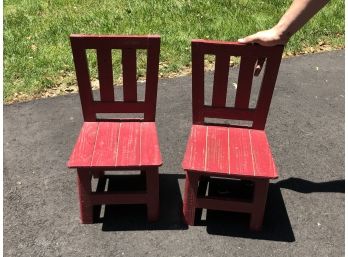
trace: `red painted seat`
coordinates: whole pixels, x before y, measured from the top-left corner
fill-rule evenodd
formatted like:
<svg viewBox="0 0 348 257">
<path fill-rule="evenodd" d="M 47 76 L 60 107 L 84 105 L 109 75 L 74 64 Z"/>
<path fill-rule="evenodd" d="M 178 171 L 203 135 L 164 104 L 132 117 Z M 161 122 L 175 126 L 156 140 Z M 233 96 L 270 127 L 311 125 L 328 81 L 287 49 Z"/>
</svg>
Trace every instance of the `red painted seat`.
<svg viewBox="0 0 348 257">
<path fill-rule="evenodd" d="M 264 47 L 257 45 L 247 45 L 230 42 L 199 40 L 192 40 L 192 94 L 193 124 L 188 141 L 182 166 L 186 173 L 186 179 L 183 212 L 187 224 L 194 225 L 197 208 L 201 214 L 201 208 L 250 213 L 251 215 L 250 228 L 257 231 L 261 228 L 267 195 L 269 180 L 278 177 L 275 165 L 264 128 L 277 76 L 283 48 L 282 46 L 270 47 Z M 248 200 L 220 198 L 216 196 L 211 197 L 205 193 L 210 177 L 216 177 L 231 179 L 249 180 L 253 182 L 253 198 Z M 241 61 L 234 107 L 226 107 L 230 56 L 241 56 Z M 214 79 L 211 105 L 205 104 L 204 57 L 207 54 L 216 56 Z M 266 66 L 258 97 L 256 108 L 249 108 L 255 63 L 259 59 L 266 59 Z M 212 124 L 207 122 L 206 118 L 240 120 L 253 122 L 251 126 Z"/>
<path fill-rule="evenodd" d="M 82 128 L 68 163 L 69 168 L 94 168 L 133 167 L 141 168 L 146 167 L 157 167 L 162 164 L 157 135 L 156 126 L 154 122 L 85 122 Z"/>
<path fill-rule="evenodd" d="M 257 178 L 277 178 L 277 172 L 269 146 L 265 132 L 261 130 L 247 129 L 230 127 L 193 125 L 191 131 L 187 146 L 187 149 L 182 166 L 186 170 L 209 173 L 212 175 L 225 175 L 246 178 L 252 177 Z"/>
<path fill-rule="evenodd" d="M 77 168 L 78 180 L 78 187 L 80 206 L 80 218 L 82 223 L 93 223 L 93 207 L 104 204 L 147 204 L 148 221 L 156 221 L 159 216 L 159 186 L 158 167 L 162 165 L 162 161 L 159 146 L 155 118 L 157 91 L 160 42 L 160 36 L 122 36 L 72 35 L 70 36 L 84 120 L 82 128 L 67 165 L 71 168 Z M 92 191 L 91 183 L 92 177 L 98 178 L 101 185 L 105 184 L 105 170 L 109 171 L 128 170 L 140 170 L 140 174 L 146 176 L 146 191 L 105 192 L 98 184 L 97 191 Z M 115 91 L 113 83 L 112 49 L 118 49 L 122 51 L 123 93 L 123 101 L 115 99 Z M 137 70 L 136 61 L 138 48 L 147 50 L 147 68 L 144 100 L 138 100 L 137 91 Z M 87 58 L 86 49 L 96 49 L 100 89 L 100 100 L 94 99 L 90 79 Z M 98 114 L 106 113 L 132 113 L 143 114 L 143 118 L 132 118 L 128 119 L 120 118 L 98 118 Z"/>
</svg>

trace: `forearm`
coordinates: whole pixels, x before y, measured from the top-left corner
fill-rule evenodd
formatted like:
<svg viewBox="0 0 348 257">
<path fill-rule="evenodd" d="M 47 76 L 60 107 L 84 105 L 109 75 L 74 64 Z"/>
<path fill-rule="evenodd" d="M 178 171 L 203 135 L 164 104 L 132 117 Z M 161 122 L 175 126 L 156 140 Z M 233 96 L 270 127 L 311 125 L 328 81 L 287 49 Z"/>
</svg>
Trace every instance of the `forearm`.
<svg viewBox="0 0 348 257">
<path fill-rule="evenodd" d="M 279 34 L 283 39 L 287 40 L 305 24 L 309 20 L 326 4 L 330 1 L 328 0 L 294 0 L 290 7 L 282 17 L 274 28 Z"/>
</svg>

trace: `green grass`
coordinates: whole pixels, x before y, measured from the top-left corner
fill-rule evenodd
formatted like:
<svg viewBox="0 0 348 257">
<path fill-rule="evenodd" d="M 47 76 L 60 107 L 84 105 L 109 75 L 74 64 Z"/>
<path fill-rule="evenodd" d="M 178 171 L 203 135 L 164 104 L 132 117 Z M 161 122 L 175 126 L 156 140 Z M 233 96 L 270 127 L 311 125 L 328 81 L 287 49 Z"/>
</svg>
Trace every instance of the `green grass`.
<svg viewBox="0 0 348 257">
<path fill-rule="evenodd" d="M 5 102 L 11 100 L 17 92 L 33 95 L 63 83 L 75 83 L 74 70 L 69 42 L 69 33 L 119 34 L 160 34 L 162 38 L 161 47 L 161 62 L 160 71 L 164 76 L 173 72 L 177 72 L 190 65 L 190 40 L 196 38 L 227 40 L 236 40 L 241 37 L 273 26 L 291 3 L 291 0 L 265 0 L 261 1 L 243 0 L 156 0 L 142 1 L 127 0 L 103 1 L 87 0 L 83 1 L 63 0 L 4 0 L 4 94 Z M 287 47 L 287 51 L 299 52 L 309 46 L 316 46 L 320 40 L 335 47 L 342 47 L 344 43 L 344 4 L 342 0 L 333 0 L 323 10 L 292 38 Z M 139 70 L 144 66 L 142 61 Z M 92 72 L 94 77 L 96 72 Z"/>
</svg>

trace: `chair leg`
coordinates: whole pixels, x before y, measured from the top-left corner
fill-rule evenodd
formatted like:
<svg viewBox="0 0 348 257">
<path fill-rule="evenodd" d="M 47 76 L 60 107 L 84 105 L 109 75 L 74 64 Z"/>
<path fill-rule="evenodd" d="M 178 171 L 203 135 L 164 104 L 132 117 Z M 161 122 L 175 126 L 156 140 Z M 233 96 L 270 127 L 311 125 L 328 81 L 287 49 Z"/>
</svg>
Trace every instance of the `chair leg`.
<svg viewBox="0 0 348 257">
<path fill-rule="evenodd" d="M 264 216 L 265 206 L 267 199 L 269 180 L 265 179 L 267 180 L 255 180 L 255 184 L 253 198 L 253 209 L 251 213 L 251 218 L 249 227 L 251 230 L 258 231 L 261 229 L 263 221 Z"/>
<path fill-rule="evenodd" d="M 147 200 L 147 211 L 148 221 L 150 222 L 154 222 L 158 220 L 159 216 L 159 177 L 158 168 L 154 168 L 156 169 L 146 171 L 146 180 Z"/>
<path fill-rule="evenodd" d="M 207 187 L 208 185 L 209 177 L 205 176 L 200 176 L 199 180 L 199 184 L 197 194 L 198 197 L 204 197 L 206 193 Z M 202 216 L 203 209 L 201 208 L 196 208 L 195 215 L 195 220 L 201 220 Z"/>
<path fill-rule="evenodd" d="M 93 223 L 93 205 L 91 201 L 90 194 L 91 196 L 91 183 L 92 173 L 89 171 L 78 169 L 77 170 L 77 183 L 79 199 L 80 211 L 80 222 L 83 224 L 89 224 Z"/>
<path fill-rule="evenodd" d="M 93 171 L 93 178 L 99 178 L 104 176 L 105 174 L 106 173 L 102 170 L 97 170 L 99 171 Z"/>
<path fill-rule="evenodd" d="M 107 183 L 107 178 L 104 173 L 103 171 L 102 171 L 98 173 L 102 175 L 98 177 L 98 180 L 96 190 L 97 193 L 101 193 L 105 191 L 106 181 Z M 102 207 L 102 204 L 97 204 L 99 205 L 93 205 L 93 216 L 94 222 L 100 222 L 101 220 L 100 216 Z M 94 176 L 93 176 L 94 178 L 96 177 Z"/>
<path fill-rule="evenodd" d="M 184 217 L 186 224 L 190 225 L 194 225 L 195 214 L 197 195 L 198 185 L 199 179 L 199 175 L 195 173 L 186 171 L 185 188 L 183 207 L 183 211 Z"/>
</svg>

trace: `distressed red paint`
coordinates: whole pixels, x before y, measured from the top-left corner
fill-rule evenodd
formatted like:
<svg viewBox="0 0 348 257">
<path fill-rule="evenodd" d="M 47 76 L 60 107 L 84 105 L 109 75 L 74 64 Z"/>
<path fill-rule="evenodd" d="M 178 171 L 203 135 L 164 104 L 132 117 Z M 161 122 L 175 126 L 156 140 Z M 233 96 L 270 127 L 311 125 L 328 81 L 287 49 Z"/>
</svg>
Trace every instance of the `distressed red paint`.
<svg viewBox="0 0 348 257">
<path fill-rule="evenodd" d="M 185 220 L 190 225 L 194 225 L 195 211 L 202 208 L 251 213 L 250 228 L 254 230 L 259 230 L 262 224 L 267 194 L 269 179 L 274 179 L 278 176 L 266 134 L 264 130 L 284 46 L 266 47 L 258 45 L 248 45 L 231 42 L 200 40 L 192 40 L 192 96 L 193 124 L 187 145 L 186 151 L 182 165 L 186 173 L 186 179 L 183 209 Z M 211 198 L 199 192 L 204 192 L 210 176 L 226 178 L 234 178 L 253 181 L 254 185 L 254 192 L 252 202 Z M 235 102 L 234 107 L 226 107 L 229 65 L 230 56 L 240 56 L 241 60 Z M 204 57 L 207 54 L 216 56 L 212 101 L 212 106 L 204 105 Z M 249 104 L 253 78 L 254 67 L 257 59 L 266 58 L 266 65 L 257 103 L 256 108 L 249 108 Z M 251 121 L 252 127 L 212 125 L 205 122 L 205 118 L 233 119 Z"/>
<path fill-rule="evenodd" d="M 156 221 L 159 216 L 159 182 L 158 167 L 162 165 L 155 120 L 160 46 L 160 36 L 155 36 L 81 35 L 71 35 L 70 37 L 84 120 L 83 125 L 67 165 L 71 168 L 76 168 L 80 207 L 80 217 L 82 223 L 93 223 L 93 206 L 104 204 L 147 204 L 148 221 Z M 92 175 L 100 180 L 101 184 L 105 183 L 104 170 L 112 171 L 125 170 L 140 170 L 142 175 L 146 175 L 146 192 L 124 192 L 119 193 L 98 191 L 92 193 L 91 184 Z M 137 101 L 136 56 L 136 49 L 147 49 L 147 70 L 144 101 Z M 112 54 L 112 49 L 120 49 L 122 54 L 123 88 L 124 101 L 115 101 L 113 81 Z M 86 53 L 86 49 L 95 49 L 97 54 L 98 74 L 100 85 L 100 101 L 95 101 L 93 97 Z M 143 113 L 144 119 L 97 119 L 97 113 Z"/>
</svg>

